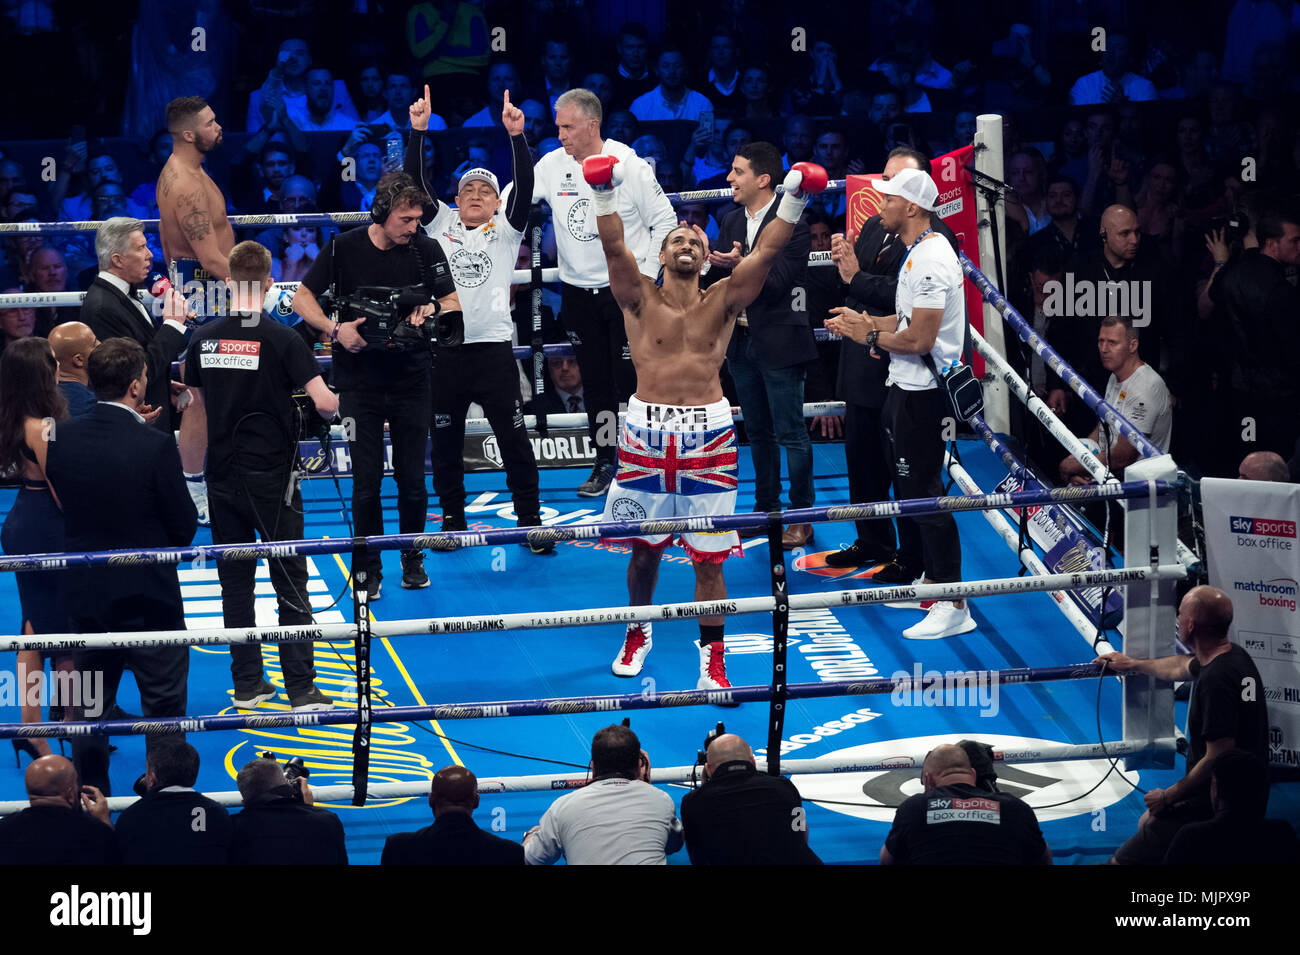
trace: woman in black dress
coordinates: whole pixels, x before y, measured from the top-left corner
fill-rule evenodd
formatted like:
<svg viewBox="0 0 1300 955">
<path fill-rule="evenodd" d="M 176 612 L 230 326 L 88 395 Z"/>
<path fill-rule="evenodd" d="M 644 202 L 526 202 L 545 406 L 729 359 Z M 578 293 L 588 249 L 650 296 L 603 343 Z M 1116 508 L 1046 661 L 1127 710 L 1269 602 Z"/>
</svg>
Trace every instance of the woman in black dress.
<svg viewBox="0 0 1300 955">
<path fill-rule="evenodd" d="M 47 338 L 29 337 L 10 344 L 0 357 L 0 472 L 15 471 L 23 483 L 0 531 L 0 544 L 6 554 L 61 553 L 65 550 L 63 516 L 58 498 L 46 479 L 45 466 L 48 441 L 54 439 L 58 423 L 67 419 L 67 403 L 56 383 L 57 364 Z M 61 633 L 69 632 L 61 571 L 24 571 L 16 574 L 22 613 L 21 634 Z M 71 671 L 72 657 L 59 651 L 18 651 L 18 674 L 40 673 L 42 685 L 45 659 L 54 659 L 56 668 Z M 22 722 L 40 722 L 43 693 L 30 703 L 27 698 L 28 688 L 35 685 L 20 679 Z M 18 740 L 13 740 L 15 752 L 27 752 L 33 759 L 51 753 L 46 739 Z"/>
</svg>

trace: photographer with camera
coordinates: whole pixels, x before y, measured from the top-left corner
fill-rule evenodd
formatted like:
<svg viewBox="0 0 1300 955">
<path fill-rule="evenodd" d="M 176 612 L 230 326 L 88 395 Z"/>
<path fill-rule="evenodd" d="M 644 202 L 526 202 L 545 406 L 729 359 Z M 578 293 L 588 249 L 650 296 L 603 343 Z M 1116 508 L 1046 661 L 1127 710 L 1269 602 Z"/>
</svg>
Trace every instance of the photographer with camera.
<svg viewBox="0 0 1300 955">
<path fill-rule="evenodd" d="M 302 430 L 293 393 L 304 390 L 322 419 L 333 420 L 338 410 L 338 397 L 328 389 L 307 343 L 294 329 L 264 315 L 264 301 L 272 291 L 270 251 L 255 241 L 236 244 L 230 255 L 231 314 L 202 326 L 190 344 L 184 374 L 194 396 L 182 419 L 179 440 L 183 464 L 189 474 L 204 470 L 204 454 L 214 544 L 301 539 L 304 535 L 303 506 L 298 484 L 297 439 Z M 308 573 L 305 556 L 271 558 L 268 562 L 282 627 L 309 624 L 314 621 L 307 589 Z M 311 642 L 285 642 L 278 648 L 290 707 L 297 711 L 331 709 L 334 703 L 315 686 L 314 651 Z M 225 627 L 255 627 L 254 579 L 257 560 L 218 561 Z M 275 697 L 275 688 L 264 678 L 260 644 L 230 645 L 235 707 L 250 710 Z"/>
<path fill-rule="evenodd" d="M 501 118 L 511 142 L 513 182 L 501 216 L 502 202 L 497 177 L 486 168 L 471 168 L 460 177 L 455 209 L 434 199 L 421 220 L 428 235 L 439 242 L 448 258 L 465 315 L 465 339 L 462 345 L 435 351 L 432 416 L 433 482 L 443 513 L 443 531 L 466 530 L 463 452 L 466 414 L 471 401 L 481 404 L 499 445 L 519 527 L 540 526 L 539 476 L 536 462 L 524 423 L 518 371 L 512 349 L 514 326 L 510 311 L 509 292 L 524 230 L 528 220 L 533 187 L 533 169 L 524 132 L 525 116 L 504 90 Z M 427 187 L 423 174 L 423 141 L 431 110 L 428 85 L 424 97 L 410 105 L 412 135 L 407 147 L 405 170 Z M 554 544 L 534 544 L 534 552 L 551 552 Z"/>
<path fill-rule="evenodd" d="M 428 497 L 424 474 L 424 458 L 428 438 L 432 372 L 429 339 L 433 325 L 443 345 L 464 334 L 459 302 L 446 257 L 438 243 L 419 231 L 420 220 L 433 201 L 405 172 L 390 172 L 379 181 L 371 211 L 372 224 L 339 234 L 320 254 L 293 297 L 293 308 L 314 330 L 328 334 L 333 342 L 333 383 L 339 394 L 353 466 L 353 522 L 356 536 L 380 535 L 384 530 L 380 493 L 384 466 L 384 421 L 388 421 L 398 493 L 399 531 L 404 535 L 424 532 Z M 421 550 L 402 551 L 403 587 L 428 587 Z M 370 600 L 379 599 L 382 570 L 379 552 L 372 552 L 363 568 Z M 338 308 L 337 319 L 325 313 Z"/>
<path fill-rule="evenodd" d="M 343 826 L 340 819 L 334 812 L 313 805 L 314 799 L 301 758 L 293 758 L 282 768 L 271 753 L 263 753 L 262 757 L 246 763 L 237 774 L 237 785 L 244 809 L 232 817 L 233 832 L 229 861 L 231 865 L 348 865 Z"/>
</svg>

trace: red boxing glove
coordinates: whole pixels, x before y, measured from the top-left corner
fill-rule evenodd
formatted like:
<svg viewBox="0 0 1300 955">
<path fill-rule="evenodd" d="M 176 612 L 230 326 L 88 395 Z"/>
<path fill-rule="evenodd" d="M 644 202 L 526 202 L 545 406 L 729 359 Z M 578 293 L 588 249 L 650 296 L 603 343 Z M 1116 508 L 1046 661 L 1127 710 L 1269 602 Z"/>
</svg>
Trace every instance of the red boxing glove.
<svg viewBox="0 0 1300 955">
<path fill-rule="evenodd" d="M 828 183 L 828 175 L 825 169 L 817 164 L 809 162 L 796 162 L 790 171 L 800 173 L 801 180 L 796 187 L 796 193 L 803 196 L 817 194 L 825 190 Z"/>
<path fill-rule="evenodd" d="M 605 154 L 589 156 L 583 161 L 582 168 L 584 178 L 587 183 L 597 190 L 609 189 L 619 184 L 623 178 L 621 169 L 615 170 L 619 161 L 617 157 Z"/>
</svg>

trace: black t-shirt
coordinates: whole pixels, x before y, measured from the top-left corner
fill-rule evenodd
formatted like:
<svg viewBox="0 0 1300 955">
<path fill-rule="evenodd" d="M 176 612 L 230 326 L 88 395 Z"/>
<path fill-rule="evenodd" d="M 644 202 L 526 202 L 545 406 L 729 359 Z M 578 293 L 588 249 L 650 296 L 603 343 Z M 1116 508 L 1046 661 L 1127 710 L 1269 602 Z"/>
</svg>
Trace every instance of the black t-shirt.
<svg viewBox="0 0 1300 955">
<path fill-rule="evenodd" d="M 186 381 L 201 388 L 207 412 L 208 454 L 206 473 L 211 480 L 234 478 L 237 468 L 243 472 L 289 471 L 296 430 L 292 393 L 322 373 L 303 338 L 290 328 L 263 316 L 232 314 L 199 328 L 190 345 L 186 362 Z"/>
<path fill-rule="evenodd" d="M 1202 666 L 1193 657 L 1188 670 L 1194 682 L 1188 706 L 1187 729 L 1189 749 L 1186 765 L 1188 773 L 1205 756 L 1207 742 L 1231 737 L 1236 747 L 1249 751 L 1267 763 L 1268 759 L 1268 723 L 1263 683 L 1254 661 L 1242 647 L 1232 643 L 1231 649 Z M 1204 798 L 1208 804 L 1208 787 Z"/>
<path fill-rule="evenodd" d="M 1034 865 L 1043 863 L 1045 843 L 1032 809 L 1015 796 L 1003 793 L 990 793 L 965 784 L 938 787 L 908 798 L 898 809 L 885 846 L 896 863 L 911 865 Z"/>
<path fill-rule="evenodd" d="M 423 283 L 437 299 L 456 291 L 445 255 L 437 242 L 418 230 L 410 244 L 380 251 L 369 238 L 368 227 L 363 226 L 337 235 L 334 243 L 323 248 L 302 282 L 317 298 L 330 287 L 332 261 L 337 253 L 337 264 L 333 272 L 340 296 L 362 287 L 374 286 L 397 288 Z M 393 382 L 406 380 L 415 375 L 430 375 L 431 359 L 428 350 L 420 348 L 409 350 L 367 350 L 353 355 L 336 342 L 333 348 L 333 384 L 340 390 L 387 388 Z M 343 313 L 340 320 L 351 321 L 358 316 Z"/>
<path fill-rule="evenodd" d="M 704 785 L 686 794 L 681 802 L 681 817 L 688 852 L 693 865 L 817 865 L 821 860 L 807 845 L 800 794 L 789 779 L 760 773 L 749 762 L 738 762 L 722 764 Z"/>
</svg>

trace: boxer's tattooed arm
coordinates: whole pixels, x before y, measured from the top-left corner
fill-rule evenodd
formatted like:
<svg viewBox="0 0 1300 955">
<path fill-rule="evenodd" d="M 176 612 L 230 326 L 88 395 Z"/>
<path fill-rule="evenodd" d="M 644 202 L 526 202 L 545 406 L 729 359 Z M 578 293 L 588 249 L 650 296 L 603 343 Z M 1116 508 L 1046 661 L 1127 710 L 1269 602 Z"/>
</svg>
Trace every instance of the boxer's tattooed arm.
<svg viewBox="0 0 1300 955">
<path fill-rule="evenodd" d="M 157 194 L 159 198 L 165 198 L 169 195 L 177 177 L 176 171 L 171 168 L 165 168 L 160 177 L 157 188 Z"/>
<path fill-rule="evenodd" d="M 188 241 L 195 242 L 205 238 L 212 233 L 211 217 L 204 205 L 204 197 L 201 191 L 180 197 L 179 201 L 180 209 L 180 223 L 182 231 Z"/>
</svg>

